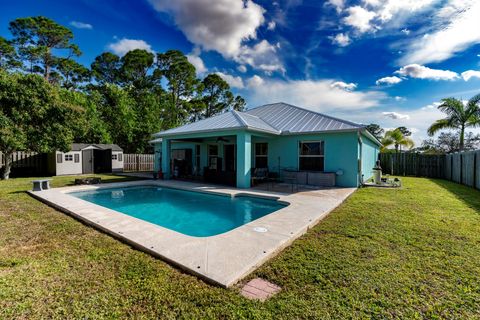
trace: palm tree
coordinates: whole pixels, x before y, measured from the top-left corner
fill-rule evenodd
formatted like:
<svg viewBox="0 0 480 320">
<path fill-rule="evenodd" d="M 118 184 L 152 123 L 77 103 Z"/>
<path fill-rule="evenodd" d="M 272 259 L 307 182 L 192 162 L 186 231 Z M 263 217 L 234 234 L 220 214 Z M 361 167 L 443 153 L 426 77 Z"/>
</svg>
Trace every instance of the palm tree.
<svg viewBox="0 0 480 320">
<path fill-rule="evenodd" d="M 470 99 L 466 104 L 459 100 L 454 98 L 448 98 L 442 99 L 442 104 L 438 106 L 438 109 L 447 114 L 446 118 L 435 121 L 428 129 L 428 134 L 432 136 L 439 131 L 445 129 L 451 129 L 460 130 L 460 150 L 464 150 L 464 143 L 465 129 L 468 127 L 473 127 L 480 126 L 480 109 L 479 105 L 480 101 L 480 93 Z"/>
<path fill-rule="evenodd" d="M 399 152 L 399 148 L 402 146 L 406 147 L 410 150 L 414 145 L 414 144 L 413 140 L 403 134 L 401 130 L 398 128 L 396 129 L 387 131 L 385 134 L 384 138 L 382 140 L 383 150 L 390 146 L 394 145 L 395 147 L 396 152 Z"/>
</svg>

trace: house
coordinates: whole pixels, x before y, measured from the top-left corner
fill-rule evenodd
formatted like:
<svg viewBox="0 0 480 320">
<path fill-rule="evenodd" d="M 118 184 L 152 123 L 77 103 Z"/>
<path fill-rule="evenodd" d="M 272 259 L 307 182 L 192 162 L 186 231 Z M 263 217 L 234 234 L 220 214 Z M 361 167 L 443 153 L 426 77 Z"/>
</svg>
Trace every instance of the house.
<svg viewBox="0 0 480 320">
<path fill-rule="evenodd" d="M 154 134 L 155 158 L 155 170 L 161 170 L 165 179 L 180 177 L 192 178 L 201 177 L 208 181 L 234 185 L 240 188 L 250 188 L 251 178 L 256 168 L 266 168 L 277 175 L 294 174 L 299 184 L 330 185 L 345 187 L 355 187 L 373 175 L 372 169 L 375 165 L 381 143 L 366 130 L 365 126 L 284 103 L 275 103 L 261 106 L 243 112 L 231 111 L 209 118 Z"/>
<path fill-rule="evenodd" d="M 79 174 L 102 173 L 120 172 L 123 171 L 123 151 L 117 144 L 97 144 L 73 143 L 70 150 L 67 152 L 62 152 L 58 151 L 47 154 L 47 170 L 50 175 L 68 175 Z"/>
</svg>

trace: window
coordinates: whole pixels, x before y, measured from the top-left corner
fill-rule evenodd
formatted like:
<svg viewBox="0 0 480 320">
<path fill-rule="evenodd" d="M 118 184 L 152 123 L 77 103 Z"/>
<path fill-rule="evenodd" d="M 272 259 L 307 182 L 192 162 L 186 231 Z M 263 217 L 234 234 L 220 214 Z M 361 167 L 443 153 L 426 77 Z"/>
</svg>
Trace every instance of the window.
<svg viewBox="0 0 480 320">
<path fill-rule="evenodd" d="M 214 169 L 215 171 L 218 167 L 217 165 L 218 157 L 218 146 L 216 145 L 209 145 L 208 148 L 209 167 L 209 169 Z"/>
<path fill-rule="evenodd" d="M 118 161 L 121 162 L 123 161 L 123 155 L 124 154 L 120 153 L 118 155 Z"/>
<path fill-rule="evenodd" d="M 255 146 L 255 167 L 258 168 L 267 168 L 268 166 L 268 143 L 256 143 Z"/>
<path fill-rule="evenodd" d="M 71 154 L 65 154 L 65 161 L 73 161 L 73 155 Z"/>
<path fill-rule="evenodd" d="M 324 171 L 324 141 L 305 141 L 299 143 L 299 170 L 312 171 Z"/>
<path fill-rule="evenodd" d="M 57 163 L 62 163 L 63 161 L 63 159 L 62 154 L 57 154 Z"/>
<path fill-rule="evenodd" d="M 112 160 L 117 160 L 117 154 L 112 154 Z"/>
<path fill-rule="evenodd" d="M 74 154 L 74 161 L 75 163 L 79 163 L 80 162 L 79 159 L 79 154 Z"/>
</svg>

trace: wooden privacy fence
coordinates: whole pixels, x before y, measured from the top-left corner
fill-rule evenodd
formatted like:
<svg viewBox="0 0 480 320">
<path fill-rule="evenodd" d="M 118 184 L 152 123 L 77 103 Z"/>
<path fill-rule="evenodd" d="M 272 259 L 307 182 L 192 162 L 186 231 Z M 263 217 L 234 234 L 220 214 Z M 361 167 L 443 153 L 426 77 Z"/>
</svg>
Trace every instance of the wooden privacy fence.
<svg viewBox="0 0 480 320">
<path fill-rule="evenodd" d="M 385 173 L 395 175 L 424 177 L 441 178 L 445 178 L 445 155 L 432 155 L 412 153 L 380 153 L 379 158 L 381 162 L 382 171 Z"/>
<path fill-rule="evenodd" d="M 11 173 L 12 176 L 24 176 L 41 175 L 46 173 L 47 163 L 46 154 L 40 154 L 33 152 L 16 152 L 11 155 L 12 166 Z M 0 170 L 5 166 L 6 158 L 4 154 L 0 152 Z"/>
<path fill-rule="evenodd" d="M 480 189 L 480 150 L 442 155 L 434 155 L 411 153 L 383 153 L 379 154 L 379 158 L 383 172 L 388 174 L 404 176 L 413 176 L 422 177 L 441 178 L 453 181 L 462 184 Z"/>
<path fill-rule="evenodd" d="M 124 154 L 124 171 L 153 171 L 154 169 L 154 154 Z"/>
</svg>

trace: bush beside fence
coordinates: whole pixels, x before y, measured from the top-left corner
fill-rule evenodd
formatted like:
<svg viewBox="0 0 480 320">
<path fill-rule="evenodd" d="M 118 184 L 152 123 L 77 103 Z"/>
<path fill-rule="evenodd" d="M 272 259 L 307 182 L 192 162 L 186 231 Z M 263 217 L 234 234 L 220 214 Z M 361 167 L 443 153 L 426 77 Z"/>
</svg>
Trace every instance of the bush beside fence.
<svg viewBox="0 0 480 320">
<path fill-rule="evenodd" d="M 447 179 L 455 182 L 480 189 L 480 150 L 442 155 L 435 155 L 412 153 L 383 153 L 379 154 L 379 159 L 384 173 L 393 175 L 406 176 L 411 176 L 437 178 Z"/>
</svg>

